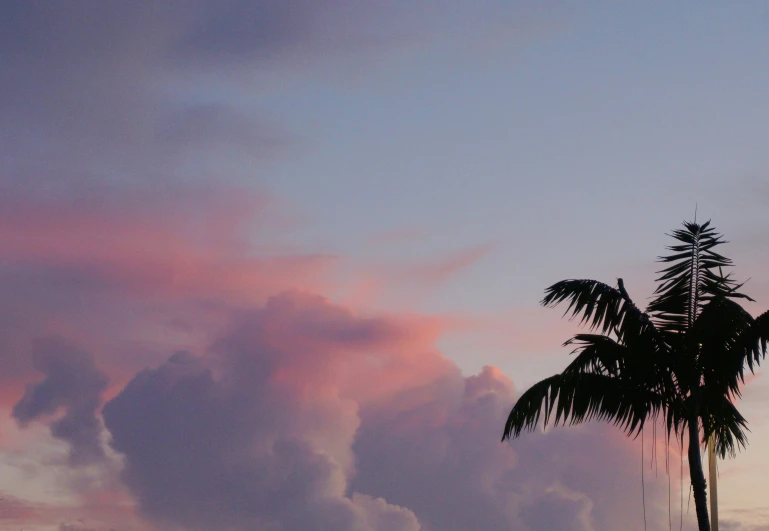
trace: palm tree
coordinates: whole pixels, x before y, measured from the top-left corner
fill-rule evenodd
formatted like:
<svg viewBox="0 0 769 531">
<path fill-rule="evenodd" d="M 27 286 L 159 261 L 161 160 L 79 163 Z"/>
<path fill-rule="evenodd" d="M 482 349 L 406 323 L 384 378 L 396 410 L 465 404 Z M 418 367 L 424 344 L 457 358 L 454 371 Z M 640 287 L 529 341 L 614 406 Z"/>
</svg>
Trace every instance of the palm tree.
<svg viewBox="0 0 769 531">
<path fill-rule="evenodd" d="M 523 393 L 512 409 L 505 425 L 502 440 L 516 438 L 524 431 L 534 430 L 542 420 L 543 425 L 575 424 L 595 419 L 613 422 L 630 436 L 638 436 L 647 421 L 663 420 L 667 438 L 689 436 L 688 460 L 699 530 L 710 531 L 707 504 L 706 482 L 701 463 L 701 442 L 712 439 L 716 453 L 723 457 L 746 445 L 746 421 L 733 404 L 739 396 L 746 366 L 751 371 L 766 354 L 769 335 L 769 311 L 754 319 L 734 299 L 749 298 L 737 291 L 742 287 L 722 271 L 733 263 L 712 249 L 725 242 L 709 223 L 684 222 L 684 227 L 670 234 L 678 243 L 667 248 L 672 253 L 659 259 L 667 265 L 658 279 L 658 286 L 646 312 L 641 311 L 630 298 L 620 278 L 615 287 L 593 280 L 565 280 L 548 287 L 542 304 L 549 308 L 568 301 L 567 313 L 588 327 L 590 333 L 581 333 L 566 341 L 565 346 L 572 346 L 575 357 L 563 372 L 542 380 Z"/>
</svg>

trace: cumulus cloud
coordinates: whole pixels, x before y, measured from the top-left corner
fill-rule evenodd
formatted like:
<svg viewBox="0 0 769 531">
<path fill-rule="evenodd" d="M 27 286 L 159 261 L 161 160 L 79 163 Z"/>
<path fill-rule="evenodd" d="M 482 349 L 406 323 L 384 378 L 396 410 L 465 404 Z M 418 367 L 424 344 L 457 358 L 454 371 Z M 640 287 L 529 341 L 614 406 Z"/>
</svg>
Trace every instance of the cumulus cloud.
<svg viewBox="0 0 769 531">
<path fill-rule="evenodd" d="M 100 441 L 101 425 L 97 415 L 102 393 L 108 384 L 107 376 L 97 368 L 91 356 L 59 338 L 51 337 L 38 342 L 32 353 L 32 361 L 35 368 L 46 376 L 43 380 L 28 385 L 25 393 L 13 408 L 13 415 L 22 425 L 57 414 L 61 410 L 65 410 L 62 415 L 51 422 L 50 427 L 52 436 L 68 443 L 70 447 L 70 463 L 74 465 L 87 464 L 101 459 L 105 456 Z"/>
<path fill-rule="evenodd" d="M 521 439 L 515 447 L 499 443 L 500 428 L 515 393 L 510 379 L 490 366 L 475 376 L 463 377 L 455 366 L 434 349 L 434 323 L 361 316 L 312 294 L 290 293 L 272 298 L 262 309 L 245 313 L 203 358 L 180 351 L 159 367 L 142 371 L 103 410 L 114 448 L 125 456 L 124 479 L 138 501 L 141 513 L 154 521 L 180 525 L 187 529 L 316 529 L 383 530 L 550 529 L 554 523 L 564 523 L 563 530 L 628 529 L 626 511 L 632 506 L 640 520 L 639 496 L 629 495 L 629 479 L 638 473 L 627 464 L 628 445 L 607 431 L 561 430 Z M 659 520 L 659 490 L 653 486 L 647 494 L 651 521 Z M 597 461 L 613 460 L 614 468 L 596 468 Z"/>
<path fill-rule="evenodd" d="M 414 513 L 365 494 L 347 496 L 347 479 L 354 469 L 354 457 L 350 449 L 359 422 L 356 403 L 334 391 L 335 373 L 362 343 L 386 345 L 398 337 L 388 331 L 390 323 L 353 319 L 349 314 L 325 304 L 320 298 L 294 294 L 272 299 L 264 309 L 252 315 L 217 346 L 221 362 L 209 364 L 184 352 L 173 355 L 161 368 L 141 372 L 104 409 L 104 419 L 112 435 L 114 448 L 126 456 L 125 481 L 136 495 L 144 515 L 196 529 L 252 529 L 256 526 L 279 523 L 287 529 L 417 529 Z M 316 350 L 282 349 L 280 341 L 290 335 Z M 317 372 L 316 378 L 303 381 L 307 371 Z M 215 379 L 217 366 L 223 375 Z"/>
<path fill-rule="evenodd" d="M 291 425 L 297 422 L 301 409 L 269 396 L 256 382 L 253 395 L 246 389 L 227 389 L 213 379 L 212 372 L 188 354 L 175 354 L 162 368 L 139 374 L 121 394 L 105 407 L 105 419 L 112 433 L 114 448 L 127 456 L 125 480 L 135 493 L 144 514 L 157 520 L 180 524 L 189 529 L 252 529 L 279 523 L 289 529 L 398 529 L 367 526 L 368 522 L 414 520 L 410 512 L 365 498 L 353 500 L 345 496 L 345 475 L 343 459 L 333 455 L 333 448 L 312 443 L 312 434 L 294 434 Z M 306 414 L 317 416 L 316 434 L 324 426 L 329 432 L 316 435 L 345 440 L 355 430 L 355 419 L 322 403 Z"/>
</svg>

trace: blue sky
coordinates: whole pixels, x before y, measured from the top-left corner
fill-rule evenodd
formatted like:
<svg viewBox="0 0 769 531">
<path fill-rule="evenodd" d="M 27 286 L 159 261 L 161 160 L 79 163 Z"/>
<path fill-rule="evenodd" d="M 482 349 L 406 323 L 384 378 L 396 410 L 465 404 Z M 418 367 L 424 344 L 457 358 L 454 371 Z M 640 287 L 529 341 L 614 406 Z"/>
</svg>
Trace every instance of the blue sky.
<svg viewBox="0 0 769 531">
<path fill-rule="evenodd" d="M 616 7 L 581 13 L 557 9 L 536 15 L 538 27 L 530 31 L 511 29 L 488 44 L 482 42 L 494 20 L 461 27 L 461 46 L 437 38 L 414 49 L 384 52 L 383 69 L 374 61 L 353 74 L 329 66 L 290 78 L 287 89 L 257 98 L 276 120 L 290 125 L 291 132 L 306 140 L 301 152 L 265 176 L 270 189 L 299 205 L 314 222 L 304 245 L 328 242 L 345 253 L 359 254 L 370 234 L 412 226 L 429 232 L 426 249 L 438 251 L 489 243 L 495 248 L 486 278 L 502 279 L 510 265 L 528 268 L 516 271 L 530 278 L 537 263 L 536 286 L 572 273 L 596 259 L 648 260 L 660 252 L 664 232 L 692 215 L 697 204 L 701 216 L 712 217 L 726 230 L 739 221 L 735 206 L 768 164 L 761 133 L 768 119 L 763 97 L 767 84 L 766 10 L 714 5 L 663 13 Z M 509 304 L 517 292 L 529 299 L 534 293 L 486 288 L 480 281 L 477 289 L 485 293 L 484 306 Z"/>
</svg>

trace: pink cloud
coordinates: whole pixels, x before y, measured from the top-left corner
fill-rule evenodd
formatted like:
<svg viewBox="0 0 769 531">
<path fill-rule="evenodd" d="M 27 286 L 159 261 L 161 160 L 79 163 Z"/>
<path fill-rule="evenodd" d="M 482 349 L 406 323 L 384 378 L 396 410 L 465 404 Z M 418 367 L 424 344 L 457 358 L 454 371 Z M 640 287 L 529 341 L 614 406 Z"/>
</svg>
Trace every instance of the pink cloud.
<svg viewBox="0 0 769 531">
<path fill-rule="evenodd" d="M 461 274 L 469 270 L 490 253 L 492 247 L 485 245 L 463 249 L 434 258 L 433 257 L 396 264 L 386 264 L 376 263 L 351 271 L 354 280 L 348 288 L 346 300 L 355 305 L 378 306 L 396 301 L 402 305 L 405 300 L 410 305 L 424 299 Z"/>
<path fill-rule="evenodd" d="M 119 499 L 112 495 L 101 496 L 100 500 L 87 500 L 77 506 L 63 506 L 49 503 L 29 502 L 7 493 L 0 492 L 0 525 L 4 529 L 24 530 L 28 528 L 37 529 L 41 528 L 52 529 L 56 526 L 57 531 L 91 531 L 107 529 L 141 531 L 157 531 L 137 518 L 124 498 Z"/>
<path fill-rule="evenodd" d="M 304 290 L 321 293 L 346 291 L 347 281 L 339 277 L 341 258 L 321 253 L 308 253 L 261 243 L 268 232 L 270 242 L 286 225 L 285 207 L 260 194 L 209 189 L 143 190 L 123 191 L 114 188 L 98 187 L 76 195 L 40 191 L 36 194 L 9 191 L 0 202 L 0 276 L 0 350 L 6 370 L 0 375 L 2 404 L 15 404 L 25 383 L 37 377 L 28 357 L 33 340 L 43 335 L 59 336 L 104 360 L 114 387 L 107 394 L 114 395 L 135 371 L 174 349 L 198 350 L 227 321 L 233 309 L 261 303 L 271 295 L 286 290 Z M 424 265 L 406 266 L 388 276 L 388 285 L 409 281 L 417 285 L 440 281 L 468 266 L 483 253 L 475 249 Z M 431 334 L 427 340 L 432 341 L 441 329 L 437 322 L 412 333 Z M 375 277 L 379 269 L 374 267 L 364 276 Z"/>
<path fill-rule="evenodd" d="M 286 529 L 443 529 L 546 529 L 550 522 L 584 522 L 577 529 L 613 529 L 625 520 L 629 506 L 640 512 L 637 496 L 628 494 L 627 482 L 637 480 L 632 444 L 608 428 L 561 430 L 522 439 L 512 446 L 499 443 L 500 428 L 515 395 L 511 380 L 497 369 L 488 366 L 479 375 L 466 377 L 431 344 L 433 323 L 382 316 L 364 317 L 312 294 L 290 293 L 271 298 L 263 308 L 243 313 L 203 358 L 179 353 L 158 368 L 141 371 L 103 410 L 114 448 L 126 457 L 124 479 L 138 502 L 140 513 L 152 521 L 178 524 L 187 529 L 248 529 L 272 523 Z M 649 480 L 649 518 L 660 520 L 660 485 Z"/>
<path fill-rule="evenodd" d="M 34 504 L 14 496 L 9 493 L 2 493 L 0 496 L 0 523 L 9 525 L 20 526 L 37 518 L 40 513 L 40 508 Z"/>
<path fill-rule="evenodd" d="M 324 291 L 337 258 L 328 255 L 294 252 L 261 244 L 262 232 L 279 233 L 287 220 L 270 199 L 258 194 L 205 189 L 123 191 L 102 187 L 74 196 L 53 193 L 21 194 L 8 189 L 0 203 L 0 352 L 4 369 L 0 374 L 0 404 L 14 404 L 22 394 L 25 383 L 38 378 L 28 356 L 36 337 L 56 335 L 102 359 L 115 385 L 122 385 L 136 370 L 172 349 L 204 344 L 209 331 L 218 328 L 232 308 L 261 302 L 272 294 L 292 287 Z"/>
<path fill-rule="evenodd" d="M 56 268 L 64 281 L 94 285 L 117 286 L 128 294 L 189 295 L 201 297 L 226 294 L 232 298 L 262 297 L 276 289 L 300 286 L 317 289 L 321 288 L 322 271 L 333 261 L 332 257 L 320 255 L 253 255 L 252 234 L 259 234 L 261 226 L 270 226 L 271 220 L 265 216 L 269 207 L 267 199 L 258 195 L 215 192 L 211 191 L 160 193 L 147 190 L 141 193 L 103 193 L 67 198 L 44 199 L 25 197 L 10 198 L 0 209 L 0 260 L 25 267 Z"/>
</svg>

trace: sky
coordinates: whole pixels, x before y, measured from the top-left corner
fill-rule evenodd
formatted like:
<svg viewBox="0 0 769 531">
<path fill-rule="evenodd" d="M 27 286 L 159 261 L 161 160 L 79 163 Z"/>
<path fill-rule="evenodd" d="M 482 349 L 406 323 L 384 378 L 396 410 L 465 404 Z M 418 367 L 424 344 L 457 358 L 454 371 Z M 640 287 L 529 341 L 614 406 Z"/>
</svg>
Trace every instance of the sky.
<svg viewBox="0 0 769 531">
<path fill-rule="evenodd" d="M 769 309 L 769 211 L 769 134 L 769 6 L 759 2 L 626 3 L 295 0 L 132 2 L 7 0 L 0 11 L 0 530 L 79 531 L 374 531 L 696 529 L 684 455 L 649 428 L 639 440 L 601 423 L 540 431 L 500 444 L 504 421 L 517 396 L 531 384 L 562 369 L 570 358 L 562 344 L 578 327 L 538 304 L 546 286 L 565 278 L 622 279 L 640 306 L 653 294 L 657 258 L 682 220 L 712 220 L 730 243 L 723 248 L 755 302 L 745 305 L 754 316 Z M 740 409 L 750 422 L 749 447 L 718 466 L 722 531 L 769 530 L 764 494 L 769 487 L 769 383 L 760 368 L 745 387 Z"/>
</svg>

